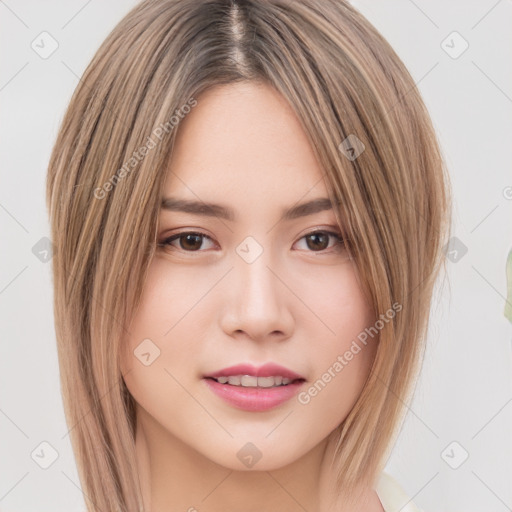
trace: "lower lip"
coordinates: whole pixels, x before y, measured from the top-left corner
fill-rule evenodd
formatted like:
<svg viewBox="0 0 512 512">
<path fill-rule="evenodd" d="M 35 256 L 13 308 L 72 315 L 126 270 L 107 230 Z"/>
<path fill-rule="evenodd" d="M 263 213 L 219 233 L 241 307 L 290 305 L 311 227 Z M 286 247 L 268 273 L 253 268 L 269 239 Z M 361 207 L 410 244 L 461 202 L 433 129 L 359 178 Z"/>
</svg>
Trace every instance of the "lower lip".
<svg viewBox="0 0 512 512">
<path fill-rule="evenodd" d="M 278 406 L 292 398 L 297 393 L 299 389 L 305 381 L 299 381 L 283 386 L 268 388 L 258 388 L 252 387 L 234 386 L 227 384 L 221 384 L 215 380 L 207 378 L 203 379 L 212 391 L 218 396 L 234 407 L 244 410 L 254 412 L 266 411 Z"/>
</svg>

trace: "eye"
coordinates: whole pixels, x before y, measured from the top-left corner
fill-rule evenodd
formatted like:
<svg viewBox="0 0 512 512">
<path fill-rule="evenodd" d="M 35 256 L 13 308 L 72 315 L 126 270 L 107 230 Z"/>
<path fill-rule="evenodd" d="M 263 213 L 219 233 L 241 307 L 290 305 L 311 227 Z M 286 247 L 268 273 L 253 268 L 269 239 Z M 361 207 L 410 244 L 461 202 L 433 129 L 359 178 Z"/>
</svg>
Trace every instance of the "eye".
<svg viewBox="0 0 512 512">
<path fill-rule="evenodd" d="M 299 242 L 305 239 L 306 245 L 306 249 L 315 252 L 321 252 L 333 247 L 340 248 L 344 245 L 344 241 L 340 233 L 326 230 L 317 230 L 309 233 L 299 239 Z M 186 252 L 204 252 L 200 250 L 204 240 L 213 241 L 210 237 L 203 233 L 197 232 L 184 232 L 170 236 L 158 244 L 164 247 L 169 246 L 175 249 L 182 250 Z"/>
<path fill-rule="evenodd" d="M 183 232 L 172 236 L 163 240 L 159 245 L 162 246 L 170 246 L 177 249 L 181 249 L 187 252 L 198 252 L 202 245 L 203 240 L 206 239 L 212 241 L 212 239 L 206 235 L 202 233 L 196 232 Z M 173 243 L 178 240 L 178 247 Z"/>
<path fill-rule="evenodd" d="M 342 237 L 341 233 L 331 231 L 323 230 L 317 230 L 309 233 L 301 238 L 299 241 L 306 240 L 306 248 L 314 252 L 322 252 L 330 247 L 334 247 L 340 249 L 344 245 L 344 241 Z M 332 241 L 334 238 L 334 244 L 329 242 L 330 238 Z"/>
</svg>

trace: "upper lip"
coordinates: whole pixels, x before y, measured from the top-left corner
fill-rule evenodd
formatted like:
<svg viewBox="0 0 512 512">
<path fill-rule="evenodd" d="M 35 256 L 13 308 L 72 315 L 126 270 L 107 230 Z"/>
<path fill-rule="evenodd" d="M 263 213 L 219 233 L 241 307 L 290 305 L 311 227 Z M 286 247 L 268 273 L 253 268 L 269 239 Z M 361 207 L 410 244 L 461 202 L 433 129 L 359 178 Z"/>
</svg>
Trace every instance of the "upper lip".
<svg viewBox="0 0 512 512">
<path fill-rule="evenodd" d="M 259 377 L 281 376 L 292 380 L 301 379 L 305 380 L 303 376 L 289 369 L 274 363 L 267 363 L 259 367 L 254 366 L 250 364 L 240 364 L 228 367 L 213 373 L 204 376 L 215 378 L 223 376 L 249 375 Z"/>
</svg>

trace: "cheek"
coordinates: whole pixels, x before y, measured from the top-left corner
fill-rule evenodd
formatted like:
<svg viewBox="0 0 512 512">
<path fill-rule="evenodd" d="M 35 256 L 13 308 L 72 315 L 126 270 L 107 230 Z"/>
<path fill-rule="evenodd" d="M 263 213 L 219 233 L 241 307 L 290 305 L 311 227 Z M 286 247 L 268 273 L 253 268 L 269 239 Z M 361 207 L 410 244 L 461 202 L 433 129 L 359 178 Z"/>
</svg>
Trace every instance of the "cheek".
<svg viewBox="0 0 512 512">
<path fill-rule="evenodd" d="M 212 280 L 215 276 L 199 276 L 188 269 L 172 270 L 167 262 L 155 258 L 150 268 L 139 307 L 133 316 L 128 335 L 123 339 L 122 369 L 126 385 L 134 399 L 146 412 L 168 431 L 187 432 L 191 430 L 190 421 L 202 416 L 203 410 L 192 397 L 196 392 L 195 366 L 204 334 L 204 326 L 194 314 L 202 304 L 201 299 L 212 285 Z M 196 437 L 205 433 L 196 432 Z"/>
<path fill-rule="evenodd" d="M 132 374 L 130 378 L 134 386 L 147 386 L 152 394 L 158 393 L 158 389 L 162 389 L 162 380 L 168 387 L 172 379 L 171 374 L 190 367 L 190 363 L 200 344 L 203 327 L 199 322 L 189 322 L 194 313 L 194 308 L 211 285 L 208 279 L 199 279 L 187 271 L 169 271 L 169 266 L 165 267 L 165 262 L 156 258 L 151 265 L 139 306 L 132 318 L 127 335 L 123 341 L 122 368 L 123 374 L 129 370 Z"/>
<path fill-rule="evenodd" d="M 313 314 L 307 315 L 308 321 L 307 330 L 316 332 L 315 340 L 319 340 L 315 344 L 320 353 L 326 356 L 342 353 L 349 349 L 352 341 L 374 322 L 374 316 L 371 308 L 364 296 L 363 291 L 356 273 L 355 265 L 351 263 L 329 269 L 325 271 L 296 281 L 302 286 L 298 291 L 298 295 L 305 298 L 306 303 Z"/>
<path fill-rule="evenodd" d="M 189 329 L 197 323 L 198 317 L 194 314 L 194 310 L 200 303 L 218 278 L 210 273 L 200 273 L 192 267 L 184 268 L 173 267 L 163 258 L 155 258 L 150 267 L 138 310 L 135 313 L 129 328 L 133 344 L 145 338 L 152 338 L 160 344 L 169 345 L 169 339 L 180 339 L 176 335 L 180 330 Z M 193 344 L 199 337 L 187 335 L 187 340 Z M 187 342 L 187 346 L 179 347 L 185 349 L 191 344 Z"/>
<path fill-rule="evenodd" d="M 351 264 L 336 273 L 318 280 L 316 287 L 310 286 L 302 292 L 309 300 L 316 315 L 310 315 L 309 326 L 305 327 L 310 333 L 316 330 L 314 351 L 305 345 L 304 350 L 311 358 L 314 375 L 298 402 L 307 407 L 314 416 L 322 415 L 325 421 L 334 429 L 349 412 L 359 395 L 368 376 L 376 352 L 378 336 L 366 336 L 367 328 L 373 325 L 374 317 L 371 309 L 364 296 L 354 268 Z"/>
</svg>

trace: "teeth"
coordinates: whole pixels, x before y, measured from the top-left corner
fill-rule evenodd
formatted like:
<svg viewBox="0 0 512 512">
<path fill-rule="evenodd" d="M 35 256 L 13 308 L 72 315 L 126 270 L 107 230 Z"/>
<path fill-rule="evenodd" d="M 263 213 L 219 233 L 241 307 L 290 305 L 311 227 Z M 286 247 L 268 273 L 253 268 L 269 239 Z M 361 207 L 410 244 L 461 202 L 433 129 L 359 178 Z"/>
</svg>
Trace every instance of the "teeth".
<svg viewBox="0 0 512 512">
<path fill-rule="evenodd" d="M 239 380 L 238 382 L 244 387 L 254 387 L 258 386 L 258 378 L 253 376 L 245 375 L 243 375 Z M 232 379 L 237 379 L 239 378 L 237 377 L 230 377 L 228 381 L 231 385 L 232 383 Z M 237 383 L 236 380 L 235 380 L 235 384 Z"/>
<path fill-rule="evenodd" d="M 223 376 L 215 378 L 218 383 L 244 387 L 258 387 L 267 388 L 290 384 L 291 379 L 280 376 L 261 377 L 257 377 L 249 375 L 237 375 L 235 376 Z"/>
</svg>

